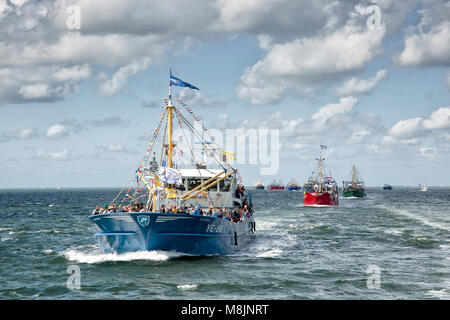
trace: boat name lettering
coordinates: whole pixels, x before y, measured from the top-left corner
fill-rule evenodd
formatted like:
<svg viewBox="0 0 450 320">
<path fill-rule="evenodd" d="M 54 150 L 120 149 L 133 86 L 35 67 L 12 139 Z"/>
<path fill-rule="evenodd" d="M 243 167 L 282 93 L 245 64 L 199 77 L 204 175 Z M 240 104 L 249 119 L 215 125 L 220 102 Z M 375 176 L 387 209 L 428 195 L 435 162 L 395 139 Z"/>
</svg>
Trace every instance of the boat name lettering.
<svg viewBox="0 0 450 320">
<path fill-rule="evenodd" d="M 207 232 L 219 233 L 223 231 L 223 225 L 219 224 L 208 224 L 206 231 Z"/>
</svg>

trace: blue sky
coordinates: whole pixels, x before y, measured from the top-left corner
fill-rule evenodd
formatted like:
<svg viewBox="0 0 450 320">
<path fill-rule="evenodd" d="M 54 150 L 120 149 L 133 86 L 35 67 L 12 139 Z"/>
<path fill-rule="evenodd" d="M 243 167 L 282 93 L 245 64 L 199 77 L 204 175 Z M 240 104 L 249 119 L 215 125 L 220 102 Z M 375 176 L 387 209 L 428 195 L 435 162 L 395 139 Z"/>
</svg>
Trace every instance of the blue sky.
<svg viewBox="0 0 450 320">
<path fill-rule="evenodd" d="M 0 188 L 55 187 L 119 187 L 126 184 L 146 151 L 148 140 L 154 129 L 161 109 L 156 103 L 167 94 L 169 68 L 178 77 L 200 88 L 199 93 L 180 88 L 173 89 L 203 120 L 207 127 L 219 129 L 279 129 L 281 143 L 278 173 L 262 177 L 259 164 L 237 164 L 246 185 L 251 185 L 261 177 L 266 184 L 276 178 L 286 183 L 292 178 L 303 183 L 312 171 L 320 144 L 327 144 L 326 161 L 338 183 L 347 178 L 352 164 L 356 164 L 367 185 L 449 185 L 450 135 L 450 1 L 444 1 L 276 1 L 268 0 L 258 5 L 251 1 L 196 1 L 188 7 L 181 1 L 154 2 L 150 1 L 0 1 L 0 148 Z M 80 8 L 81 29 L 68 29 L 66 22 L 72 16 L 65 11 L 71 4 Z M 366 22 L 374 13 L 367 11 L 371 5 L 380 8 L 381 24 L 377 30 L 369 29 Z M 171 11 L 173 24 L 160 17 Z"/>
</svg>

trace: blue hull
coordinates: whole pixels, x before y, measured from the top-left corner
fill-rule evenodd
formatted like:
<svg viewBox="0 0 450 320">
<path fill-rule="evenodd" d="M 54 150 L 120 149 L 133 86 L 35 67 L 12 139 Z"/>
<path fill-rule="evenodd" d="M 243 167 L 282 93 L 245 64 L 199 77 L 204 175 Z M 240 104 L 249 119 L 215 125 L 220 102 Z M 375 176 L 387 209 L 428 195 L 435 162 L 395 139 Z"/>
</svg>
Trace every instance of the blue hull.
<svg viewBox="0 0 450 320">
<path fill-rule="evenodd" d="M 239 250 L 251 239 L 255 229 L 255 225 L 253 217 L 237 223 L 222 219 L 205 216 L 199 216 L 180 214 L 154 213 L 144 212 L 146 213 L 110 213 L 90 216 L 89 218 L 99 231 L 96 235 L 101 249 L 106 252 L 115 252 L 119 253 L 156 250 L 173 251 L 198 255 L 205 255 L 228 254 Z"/>
<path fill-rule="evenodd" d="M 299 191 L 300 189 L 300 187 L 288 187 L 288 190 L 291 191 Z"/>
</svg>

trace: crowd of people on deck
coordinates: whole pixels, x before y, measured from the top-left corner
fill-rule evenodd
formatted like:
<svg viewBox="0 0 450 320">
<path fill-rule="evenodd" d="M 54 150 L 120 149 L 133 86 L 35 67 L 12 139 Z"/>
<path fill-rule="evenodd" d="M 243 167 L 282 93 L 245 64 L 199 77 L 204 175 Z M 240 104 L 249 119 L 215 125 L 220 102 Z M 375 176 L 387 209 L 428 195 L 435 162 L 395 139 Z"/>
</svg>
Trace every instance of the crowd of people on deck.
<svg viewBox="0 0 450 320">
<path fill-rule="evenodd" d="M 184 203 L 179 208 L 175 204 L 164 206 L 166 205 L 161 205 L 159 212 L 164 213 L 182 214 L 207 216 L 224 219 L 234 222 L 238 222 L 250 218 L 253 212 L 253 204 L 250 205 L 247 199 L 245 199 L 245 188 L 241 185 L 239 185 L 235 191 L 235 198 L 242 199 L 242 205 L 238 208 L 229 209 L 224 207 L 220 208 L 215 208 L 211 205 L 208 209 L 204 208 L 201 208 L 199 204 L 195 207 L 191 204 L 188 208 Z M 136 212 L 151 212 L 152 208 L 144 206 L 144 204 L 139 202 L 135 202 L 134 205 L 130 204 L 123 206 L 118 209 L 115 204 L 108 206 L 105 202 L 104 209 L 97 206 L 92 212 L 92 214 L 97 214 L 121 212 L 127 212 L 131 213 Z"/>
<path fill-rule="evenodd" d="M 185 214 L 203 216 L 208 216 L 216 218 L 225 219 L 234 222 L 238 222 L 251 217 L 253 210 L 253 206 L 248 204 L 248 201 L 240 208 L 228 209 L 224 207 L 222 208 L 215 208 L 211 206 L 207 209 L 202 208 L 198 204 L 194 209 L 194 206 L 186 207 L 183 203 L 179 208 L 175 205 L 170 205 L 166 207 L 163 204 L 160 209 L 160 213 L 171 213 L 178 214 L 176 213 Z"/>
<path fill-rule="evenodd" d="M 228 220 L 234 222 L 238 222 L 250 218 L 253 212 L 253 205 L 250 205 L 246 199 L 240 208 L 229 209 L 225 208 L 215 208 L 211 206 L 207 209 L 201 208 L 199 204 L 195 207 L 191 204 L 188 208 L 183 203 L 179 208 L 175 205 L 167 205 L 169 206 L 162 205 L 159 212 L 164 213 L 183 214 L 203 216 L 208 216 Z M 130 204 L 122 207 L 119 212 L 150 212 L 142 203 L 137 202 L 133 205 Z M 107 206 L 106 203 L 103 209 L 98 206 L 97 205 L 91 214 L 100 214 L 114 212 L 114 213 L 119 211 L 115 205 Z"/>
</svg>

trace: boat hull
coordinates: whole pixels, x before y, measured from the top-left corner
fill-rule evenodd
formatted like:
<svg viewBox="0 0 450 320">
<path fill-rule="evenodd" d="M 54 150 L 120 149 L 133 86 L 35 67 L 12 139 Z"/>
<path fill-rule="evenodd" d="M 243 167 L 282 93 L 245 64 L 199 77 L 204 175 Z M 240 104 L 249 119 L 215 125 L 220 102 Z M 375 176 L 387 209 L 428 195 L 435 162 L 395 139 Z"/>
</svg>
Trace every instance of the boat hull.
<svg viewBox="0 0 450 320">
<path fill-rule="evenodd" d="M 359 189 L 346 189 L 344 190 L 343 191 L 343 197 L 351 197 L 362 198 L 366 196 L 366 194 L 365 190 Z"/>
<path fill-rule="evenodd" d="M 285 188 L 281 186 L 282 187 L 278 186 L 270 186 L 269 185 L 268 190 L 284 190 Z"/>
<path fill-rule="evenodd" d="M 292 187 L 288 187 L 287 189 L 290 191 L 299 191 L 300 189 L 300 187 L 296 186 Z"/>
<path fill-rule="evenodd" d="M 333 192 L 334 193 L 322 192 L 323 193 L 315 192 L 304 192 L 304 194 L 303 201 L 305 206 L 338 206 L 339 204 L 339 199 L 338 194 Z"/>
<path fill-rule="evenodd" d="M 250 241 L 255 230 L 255 223 L 253 217 L 248 218 L 238 223 L 234 223 L 227 220 L 206 216 L 193 216 L 195 215 L 140 212 L 141 213 L 111 213 L 94 215 L 89 218 L 99 231 L 96 235 L 99 245 L 104 252 L 114 252 L 119 253 L 156 250 L 169 251 L 175 251 L 189 254 L 204 255 L 228 254 L 240 249 Z"/>
</svg>

